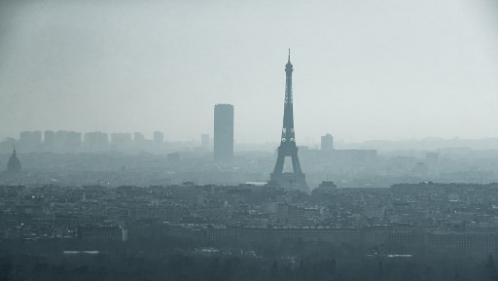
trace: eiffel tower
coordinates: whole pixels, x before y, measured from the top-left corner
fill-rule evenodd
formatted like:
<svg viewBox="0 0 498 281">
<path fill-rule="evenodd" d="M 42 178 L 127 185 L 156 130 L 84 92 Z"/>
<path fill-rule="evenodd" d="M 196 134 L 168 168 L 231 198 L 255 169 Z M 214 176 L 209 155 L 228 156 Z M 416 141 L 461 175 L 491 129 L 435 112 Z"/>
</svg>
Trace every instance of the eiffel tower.
<svg viewBox="0 0 498 281">
<path fill-rule="evenodd" d="M 284 106 L 284 110 L 283 125 L 281 137 L 281 142 L 278 148 L 278 157 L 272 174 L 271 175 L 270 183 L 284 188 L 294 189 L 309 190 L 305 180 L 305 174 L 302 172 L 298 157 L 298 149 L 296 143 L 295 136 L 293 110 L 292 87 L 292 78 L 293 66 L 290 60 L 290 48 L 289 50 L 288 61 L 285 67 L 286 77 L 286 84 Z M 293 172 L 284 172 L 284 162 L 287 157 L 291 157 L 292 168 Z"/>
</svg>

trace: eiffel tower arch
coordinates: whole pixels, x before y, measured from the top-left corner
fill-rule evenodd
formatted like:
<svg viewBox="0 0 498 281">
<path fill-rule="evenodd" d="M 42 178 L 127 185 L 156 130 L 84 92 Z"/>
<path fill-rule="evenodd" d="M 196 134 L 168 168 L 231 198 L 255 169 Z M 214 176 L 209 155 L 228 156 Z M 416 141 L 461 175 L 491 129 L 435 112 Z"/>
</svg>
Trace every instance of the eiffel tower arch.
<svg viewBox="0 0 498 281">
<path fill-rule="evenodd" d="M 284 188 L 293 189 L 308 190 L 305 178 L 305 174 L 302 172 L 298 156 L 298 149 L 296 143 L 295 136 L 293 110 L 292 83 L 292 78 L 293 66 L 290 60 L 290 49 L 289 51 L 288 61 L 285 67 L 286 77 L 283 124 L 280 143 L 278 150 L 277 160 L 272 175 L 271 173 L 270 184 L 276 185 Z M 291 159 L 292 172 L 284 172 L 284 164 L 287 157 Z"/>
</svg>

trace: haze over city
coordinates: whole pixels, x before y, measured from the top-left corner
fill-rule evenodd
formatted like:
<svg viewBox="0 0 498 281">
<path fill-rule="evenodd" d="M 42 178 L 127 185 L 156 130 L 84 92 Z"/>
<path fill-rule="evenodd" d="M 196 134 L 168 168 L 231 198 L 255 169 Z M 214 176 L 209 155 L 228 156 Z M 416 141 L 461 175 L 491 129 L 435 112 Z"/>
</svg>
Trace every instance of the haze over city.
<svg viewBox="0 0 498 281">
<path fill-rule="evenodd" d="M 0 0 L 0 280 L 75 281 L 85 280 L 124 281 L 498 281 L 498 24 L 498 0 L 311 0 L 307 1 L 149 0 Z"/>
<path fill-rule="evenodd" d="M 498 64 L 497 10 L 495 1 L 476 0 L 408 1 L 385 0 L 379 1 L 254 1 L 243 3 L 228 1 L 1 1 L 0 6 L 0 137 L 13 136 L 23 130 L 132 131 L 142 131 L 149 135 L 155 130 L 164 131 L 167 138 L 182 140 L 198 139 L 201 133 L 212 133 L 212 110 L 215 103 L 231 103 L 235 109 L 235 142 L 277 142 L 282 120 L 282 105 L 284 89 L 283 64 L 290 46 L 295 67 L 294 92 L 297 139 L 300 144 L 316 143 L 321 135 L 331 131 L 339 141 L 361 141 L 376 139 L 406 139 L 432 137 L 486 138 L 498 136 Z"/>
</svg>

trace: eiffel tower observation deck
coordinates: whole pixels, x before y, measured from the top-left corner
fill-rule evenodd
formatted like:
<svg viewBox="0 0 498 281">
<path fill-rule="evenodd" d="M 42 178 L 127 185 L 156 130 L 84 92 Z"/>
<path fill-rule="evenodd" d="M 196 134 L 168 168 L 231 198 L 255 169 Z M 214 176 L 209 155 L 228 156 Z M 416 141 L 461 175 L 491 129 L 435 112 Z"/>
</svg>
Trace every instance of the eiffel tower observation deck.
<svg viewBox="0 0 498 281">
<path fill-rule="evenodd" d="M 305 175 L 302 171 L 298 157 L 298 149 L 296 143 L 294 125 L 292 86 L 292 78 L 293 66 L 290 60 L 290 48 L 289 50 L 288 61 L 285 67 L 286 77 L 286 83 L 284 105 L 283 125 L 280 144 L 278 148 L 278 154 L 276 163 L 270 179 L 270 184 L 276 185 L 283 188 L 292 189 L 309 190 L 305 179 Z M 289 167 L 293 169 L 289 171 L 283 170 L 286 168 L 285 161 L 290 158 L 291 161 Z"/>
</svg>

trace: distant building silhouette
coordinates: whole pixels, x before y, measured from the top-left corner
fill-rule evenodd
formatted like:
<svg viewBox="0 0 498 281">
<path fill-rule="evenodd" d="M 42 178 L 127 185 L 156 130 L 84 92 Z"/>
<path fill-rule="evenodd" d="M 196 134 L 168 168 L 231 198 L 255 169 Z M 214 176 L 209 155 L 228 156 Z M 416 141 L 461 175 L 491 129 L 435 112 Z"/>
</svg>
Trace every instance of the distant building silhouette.
<svg viewBox="0 0 498 281">
<path fill-rule="evenodd" d="M 327 134 L 321 137 L 321 150 L 324 151 L 330 151 L 334 150 L 334 142 L 333 137 L 331 134 Z"/>
<path fill-rule="evenodd" d="M 10 173 L 17 173 L 21 171 L 22 167 L 21 168 L 21 163 L 17 156 L 16 151 L 16 149 L 14 148 L 10 157 L 7 164 L 7 172 Z"/>
<path fill-rule="evenodd" d="M 216 104 L 214 110 L 214 159 L 217 161 L 229 161 L 233 159 L 234 149 L 234 109 L 233 105 L 227 104 Z"/>
<path fill-rule="evenodd" d="M 55 132 L 50 130 L 46 130 L 48 131 L 44 131 L 43 142 L 43 143 L 45 150 L 49 151 L 53 151 L 55 148 L 56 137 L 55 136 Z"/>
<path fill-rule="evenodd" d="M 111 145 L 112 145 L 119 148 L 129 147 L 132 143 L 132 134 L 130 133 L 112 133 L 111 136 Z"/>
<path fill-rule="evenodd" d="M 284 106 L 283 126 L 281 136 L 281 142 L 278 151 L 277 160 L 269 183 L 286 188 L 307 190 L 308 188 L 305 179 L 305 175 L 302 171 L 298 157 L 298 149 L 296 143 L 294 125 L 292 87 L 292 78 L 293 66 L 290 60 L 290 49 L 289 54 L 288 61 L 285 67 L 286 77 L 286 84 Z M 285 159 L 289 157 L 291 160 L 292 172 L 284 171 L 285 165 Z"/>
<path fill-rule="evenodd" d="M 164 134 L 162 132 L 158 131 L 154 131 L 153 135 L 153 139 L 154 143 L 161 145 L 164 143 Z"/>
<path fill-rule="evenodd" d="M 109 141 L 108 134 L 103 132 L 97 132 L 99 131 L 95 132 L 89 132 L 85 133 L 83 139 L 84 145 L 86 149 L 93 152 L 98 151 L 103 151 L 107 149 L 109 145 Z"/>
<path fill-rule="evenodd" d="M 58 152 L 64 152 L 62 153 L 73 152 L 78 152 L 81 147 L 82 141 L 82 135 L 80 132 L 60 130 L 56 132 L 55 131 L 54 140 L 54 150 Z"/>
<path fill-rule="evenodd" d="M 136 146 L 143 146 L 145 144 L 146 140 L 144 134 L 140 132 L 135 132 L 134 135 L 133 140 Z"/>
</svg>

